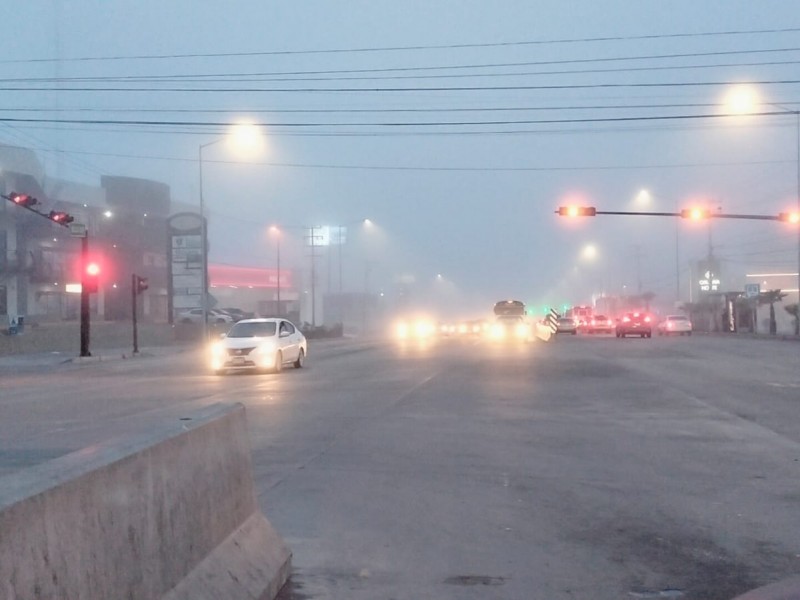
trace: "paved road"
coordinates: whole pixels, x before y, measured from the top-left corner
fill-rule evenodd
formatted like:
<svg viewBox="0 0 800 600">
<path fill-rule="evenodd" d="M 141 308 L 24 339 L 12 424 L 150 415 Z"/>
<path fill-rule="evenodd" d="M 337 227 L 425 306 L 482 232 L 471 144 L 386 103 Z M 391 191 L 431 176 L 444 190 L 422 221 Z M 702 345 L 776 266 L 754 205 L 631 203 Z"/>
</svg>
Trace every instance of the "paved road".
<svg viewBox="0 0 800 600">
<path fill-rule="evenodd" d="M 257 484 L 264 512 L 293 548 L 295 572 L 285 599 L 459 598 L 580 599 L 658 598 L 721 599 L 800 571 L 800 370 L 800 343 L 698 337 L 648 340 L 580 337 L 505 349 L 476 342 L 441 342 L 421 347 L 378 343 L 313 346 L 308 369 L 263 376 L 236 375 L 220 378 L 205 374 L 194 352 L 132 360 L 48 367 L 47 372 L 8 370 L 0 374 L 0 468 L 7 473 L 111 436 L 142 430 L 155 420 L 190 416 L 193 406 L 218 401 L 243 401 L 249 414 Z"/>
</svg>

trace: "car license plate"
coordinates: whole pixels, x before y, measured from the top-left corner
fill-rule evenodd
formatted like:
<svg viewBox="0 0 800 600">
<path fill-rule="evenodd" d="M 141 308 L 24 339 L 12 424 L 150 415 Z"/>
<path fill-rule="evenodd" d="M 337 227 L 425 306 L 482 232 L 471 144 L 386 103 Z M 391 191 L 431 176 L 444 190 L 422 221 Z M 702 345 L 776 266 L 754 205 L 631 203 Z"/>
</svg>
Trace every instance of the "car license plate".
<svg viewBox="0 0 800 600">
<path fill-rule="evenodd" d="M 235 365 L 244 365 L 245 363 L 245 357 L 241 356 L 237 356 L 233 357 L 232 362 Z"/>
</svg>

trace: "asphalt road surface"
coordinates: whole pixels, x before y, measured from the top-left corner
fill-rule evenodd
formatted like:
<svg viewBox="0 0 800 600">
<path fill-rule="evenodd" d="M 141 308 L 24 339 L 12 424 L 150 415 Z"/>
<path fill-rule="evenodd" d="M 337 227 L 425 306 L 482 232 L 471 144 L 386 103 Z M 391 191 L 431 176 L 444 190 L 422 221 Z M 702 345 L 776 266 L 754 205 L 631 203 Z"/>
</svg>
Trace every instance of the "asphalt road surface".
<svg viewBox="0 0 800 600">
<path fill-rule="evenodd" d="M 196 351 L 131 360 L 44 366 L 0 363 L 0 474 L 6 474 L 114 436 L 143 431 L 156 420 L 190 417 L 197 405 L 238 400 L 247 406 L 257 486 L 264 512 L 295 553 L 292 580 L 281 596 L 286 600 L 346 599 L 603 599 L 646 598 L 725 599 L 800 571 L 800 343 L 715 337 L 633 339 L 569 336 L 547 343 L 501 346 L 475 340 L 443 340 L 422 344 L 336 342 L 312 344 L 307 368 L 270 375 L 210 376 Z"/>
</svg>

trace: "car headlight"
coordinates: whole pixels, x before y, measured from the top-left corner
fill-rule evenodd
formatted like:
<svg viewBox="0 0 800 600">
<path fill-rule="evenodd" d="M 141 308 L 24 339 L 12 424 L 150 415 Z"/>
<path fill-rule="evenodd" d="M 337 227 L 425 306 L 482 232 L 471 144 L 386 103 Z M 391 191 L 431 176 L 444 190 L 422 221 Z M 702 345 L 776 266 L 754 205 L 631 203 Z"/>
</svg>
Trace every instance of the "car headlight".
<svg viewBox="0 0 800 600">
<path fill-rule="evenodd" d="M 528 329 L 525 325 L 519 324 L 521 325 L 517 325 L 515 329 L 515 333 L 517 337 L 526 337 L 528 334 Z"/>
<path fill-rule="evenodd" d="M 490 331 L 493 338 L 498 339 L 505 337 L 505 329 L 502 325 L 496 324 L 492 326 Z"/>
</svg>

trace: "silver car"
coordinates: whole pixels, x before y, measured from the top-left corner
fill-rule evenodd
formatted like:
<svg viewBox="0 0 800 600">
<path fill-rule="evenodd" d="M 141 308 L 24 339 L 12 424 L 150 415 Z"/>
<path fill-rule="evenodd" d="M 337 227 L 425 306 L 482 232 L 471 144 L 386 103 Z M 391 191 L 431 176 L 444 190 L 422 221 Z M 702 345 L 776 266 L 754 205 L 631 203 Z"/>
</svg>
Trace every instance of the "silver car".
<svg viewBox="0 0 800 600">
<path fill-rule="evenodd" d="M 291 364 L 296 368 L 303 368 L 308 351 L 307 341 L 303 333 L 289 320 L 278 318 L 245 319 L 235 323 L 222 339 L 212 344 L 210 362 L 211 369 L 218 375 L 235 370 L 250 370 L 280 372 L 285 364 Z"/>
</svg>

